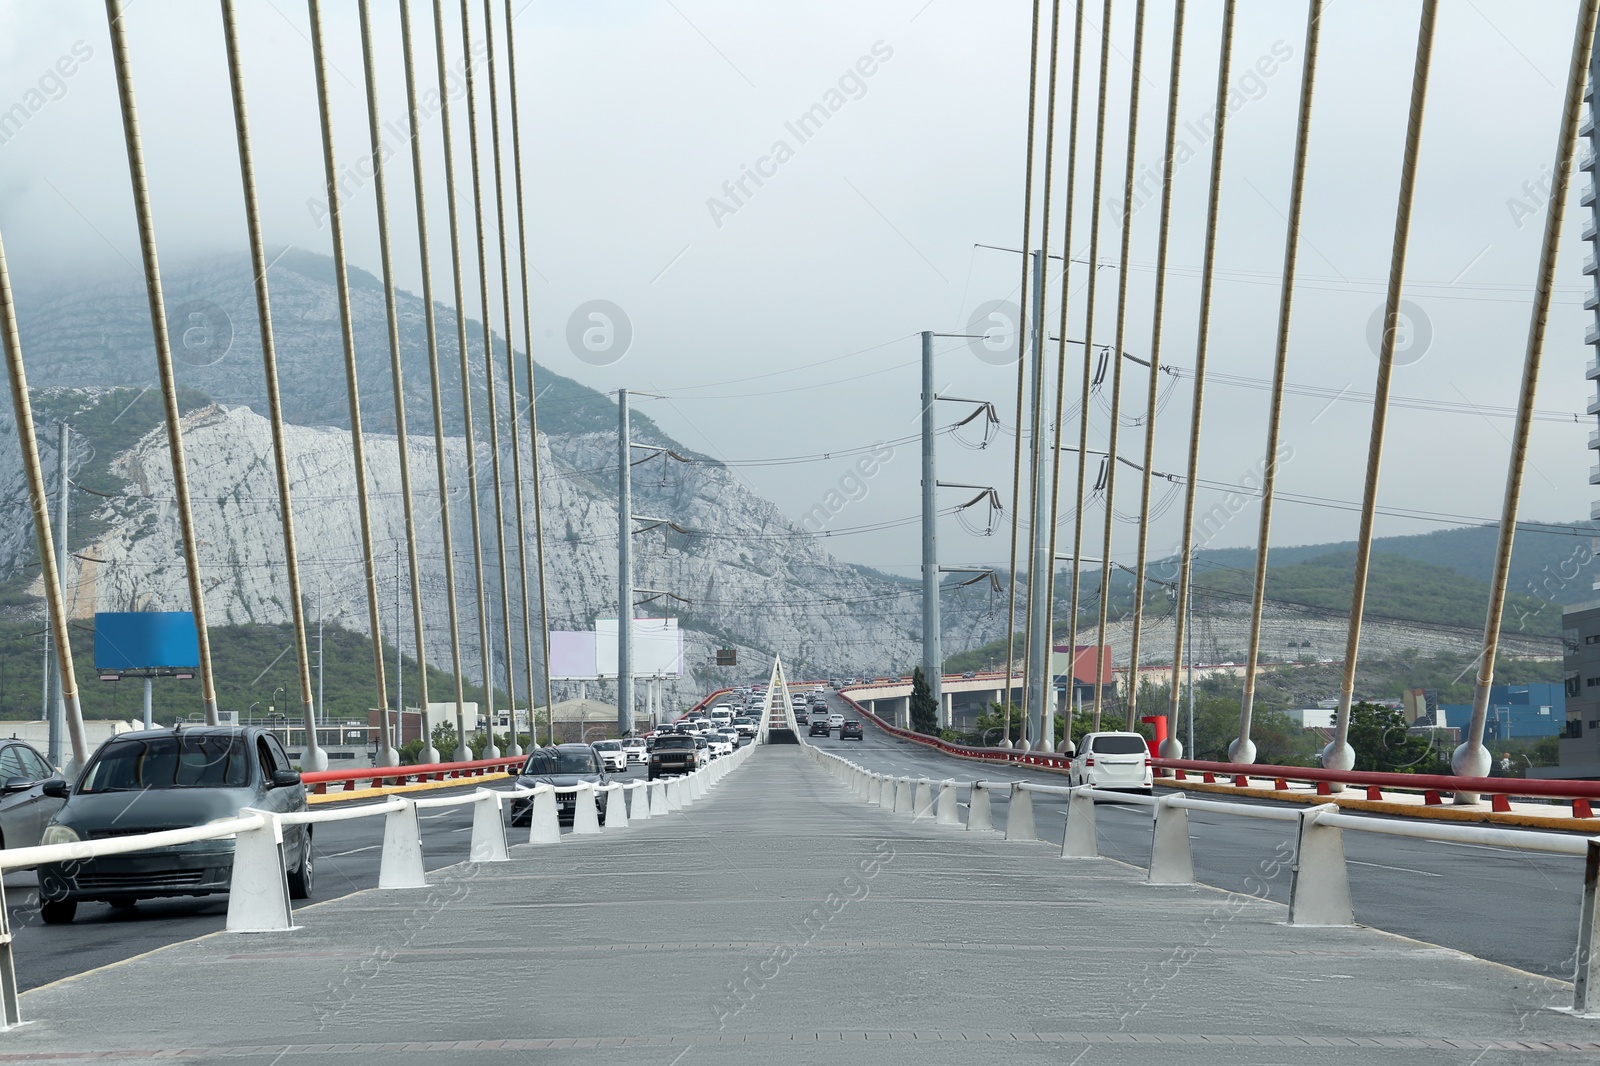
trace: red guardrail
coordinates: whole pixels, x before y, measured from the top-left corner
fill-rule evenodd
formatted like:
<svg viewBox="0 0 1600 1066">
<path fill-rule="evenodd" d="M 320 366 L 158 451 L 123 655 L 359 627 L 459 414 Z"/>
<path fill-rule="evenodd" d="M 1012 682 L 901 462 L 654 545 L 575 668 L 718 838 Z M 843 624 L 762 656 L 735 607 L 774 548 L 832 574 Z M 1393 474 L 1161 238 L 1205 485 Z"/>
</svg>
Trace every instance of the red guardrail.
<svg viewBox="0 0 1600 1066">
<path fill-rule="evenodd" d="M 345 787 L 341 791 L 351 791 L 357 782 L 366 781 L 373 787 L 479 776 L 497 772 L 511 772 L 525 762 L 525 755 L 500 759 L 390 767 L 375 767 L 351 771 L 335 770 L 305 772 L 301 776 L 302 780 L 315 794 L 327 794 L 329 783 L 342 782 Z"/>
<path fill-rule="evenodd" d="M 1230 779 L 1236 787 L 1248 787 L 1248 777 L 1272 778 L 1277 791 L 1287 791 L 1287 781 L 1316 782 L 1318 794 L 1330 794 L 1333 783 L 1367 788 L 1369 799 L 1382 800 L 1381 788 L 1423 792 L 1426 805 L 1442 805 L 1444 794 L 1459 791 L 1476 792 L 1489 797 L 1493 811 L 1508 811 L 1511 796 L 1570 800 L 1574 818 L 1592 818 L 1595 801 L 1600 799 L 1600 782 L 1540 780 L 1516 778 L 1471 778 L 1442 775 L 1329 770 L 1320 768 L 1228 763 L 1151 758 L 1152 767 L 1173 771 L 1173 780 L 1185 780 L 1188 773 L 1200 773 L 1205 783 L 1215 783 L 1219 778 Z M 1008 762 L 1064 771 L 1070 761 L 1062 754 L 962 745 L 896 727 L 880 719 L 843 692 L 839 694 L 843 700 L 888 733 L 962 758 Z"/>
</svg>

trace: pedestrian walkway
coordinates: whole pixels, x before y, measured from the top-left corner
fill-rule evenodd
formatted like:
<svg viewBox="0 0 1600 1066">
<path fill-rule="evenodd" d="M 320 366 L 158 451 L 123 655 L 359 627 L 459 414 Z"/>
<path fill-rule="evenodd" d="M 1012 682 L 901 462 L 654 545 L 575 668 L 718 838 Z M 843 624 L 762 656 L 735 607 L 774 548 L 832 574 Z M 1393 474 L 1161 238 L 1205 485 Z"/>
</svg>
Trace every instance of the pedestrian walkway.
<svg viewBox="0 0 1600 1066">
<path fill-rule="evenodd" d="M 692 809 L 593 837 L 513 850 L 513 862 L 435 871 L 429 889 L 364 892 L 297 911 L 303 929 L 283 934 L 215 934 L 30 992 L 21 999 L 26 1026 L 0 1035 L 0 1061 L 165 1060 L 243 1063 L 416 1063 L 869 1064 L 1282 1062 L 1395 1064 L 1540 1062 L 1600 1054 L 1600 1023 L 1560 1014 L 1571 989 L 1457 953 L 1369 930 L 1287 928 L 1280 905 L 1199 887 L 1144 887 L 1141 871 L 1108 860 L 1067 861 L 1048 845 L 1015 843 L 869 808 L 792 746 L 766 746 Z"/>
</svg>

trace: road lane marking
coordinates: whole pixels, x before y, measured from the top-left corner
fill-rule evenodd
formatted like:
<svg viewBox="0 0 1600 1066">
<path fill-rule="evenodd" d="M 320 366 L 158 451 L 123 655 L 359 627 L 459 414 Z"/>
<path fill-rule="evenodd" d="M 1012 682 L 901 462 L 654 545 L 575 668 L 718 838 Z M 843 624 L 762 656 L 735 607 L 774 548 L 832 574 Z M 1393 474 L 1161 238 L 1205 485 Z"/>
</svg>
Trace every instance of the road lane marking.
<svg viewBox="0 0 1600 1066">
<path fill-rule="evenodd" d="M 1377 863 L 1354 860 L 1347 860 L 1348 864 L 1364 866 L 1400 872 L 1404 872 L 1433 877 L 1442 877 L 1443 875 L 1436 872 L 1393 866 Z"/>
<path fill-rule="evenodd" d="M 382 845 L 378 844 L 363 847 L 347 851 L 325 854 L 323 858 L 334 858 L 347 856 L 368 851 L 381 849 Z"/>
</svg>

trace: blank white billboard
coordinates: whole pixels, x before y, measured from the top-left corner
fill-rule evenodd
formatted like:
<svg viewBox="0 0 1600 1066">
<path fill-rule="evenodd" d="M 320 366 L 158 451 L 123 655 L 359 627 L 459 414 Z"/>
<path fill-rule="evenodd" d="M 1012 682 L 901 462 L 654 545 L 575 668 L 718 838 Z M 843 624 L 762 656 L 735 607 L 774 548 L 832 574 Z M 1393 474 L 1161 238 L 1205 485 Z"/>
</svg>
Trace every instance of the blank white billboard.
<svg viewBox="0 0 1600 1066">
<path fill-rule="evenodd" d="M 550 641 L 550 667 L 552 680 L 594 680 L 599 678 L 596 662 L 596 633 L 587 631 L 551 631 L 549 635 Z M 613 661 L 615 658 L 615 637 L 613 633 Z"/>
<path fill-rule="evenodd" d="M 632 620 L 633 648 L 633 673 L 635 677 L 678 677 L 683 674 L 684 652 L 682 635 L 676 619 L 658 618 L 636 618 Z M 595 626 L 596 673 L 602 677 L 615 677 L 619 674 L 618 625 L 617 619 L 597 619 Z"/>
</svg>

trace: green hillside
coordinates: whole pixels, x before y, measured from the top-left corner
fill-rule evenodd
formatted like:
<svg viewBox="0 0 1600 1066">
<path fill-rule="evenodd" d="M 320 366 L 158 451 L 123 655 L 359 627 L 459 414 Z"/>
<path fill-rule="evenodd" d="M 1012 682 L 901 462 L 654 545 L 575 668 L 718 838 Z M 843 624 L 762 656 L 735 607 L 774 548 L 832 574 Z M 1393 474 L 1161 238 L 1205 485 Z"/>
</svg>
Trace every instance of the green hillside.
<svg viewBox="0 0 1600 1066">
<path fill-rule="evenodd" d="M 1482 626 L 1488 598 L 1487 583 L 1464 576 L 1451 568 L 1399 555 L 1373 553 L 1369 574 L 1366 609 L 1370 616 L 1460 627 Z M 1351 604 L 1355 558 L 1353 552 L 1325 554 L 1290 565 L 1269 565 L 1266 592 L 1268 599 L 1346 612 Z M 1559 606 L 1518 591 L 1507 596 L 1506 615 L 1508 630 L 1534 635 L 1553 636 L 1560 632 Z M 1212 569 L 1195 575 L 1195 588 L 1248 597 L 1253 590 L 1253 572 L 1232 569 Z"/>
<path fill-rule="evenodd" d="M 279 713 L 299 714 L 299 680 L 290 624 L 213 627 L 210 632 L 219 706 L 245 715 L 255 703 L 253 714 L 264 716 L 272 704 Z M 333 716 L 363 719 L 376 700 L 371 644 L 363 634 L 331 626 L 324 631 L 324 710 Z M 37 718 L 42 705 L 43 625 L 37 622 L 0 622 L 0 717 L 10 720 Z M 99 681 L 93 662 L 93 625 L 75 622 L 71 637 L 85 718 L 137 720 L 142 714 L 142 683 L 134 679 L 113 683 Z M 164 724 L 202 712 L 199 680 L 158 679 L 153 688 L 153 704 L 156 721 Z M 454 682 L 445 672 L 429 668 L 430 700 L 444 702 L 454 699 Z M 418 694 L 415 660 L 406 658 L 405 693 L 406 706 L 415 706 Z M 394 649 L 386 645 L 387 679 L 391 705 L 395 696 Z M 465 700 L 483 704 L 483 688 L 467 683 Z M 316 645 L 313 629 L 311 653 L 315 691 Z M 507 705 L 503 690 L 497 696 L 498 706 Z"/>
</svg>

